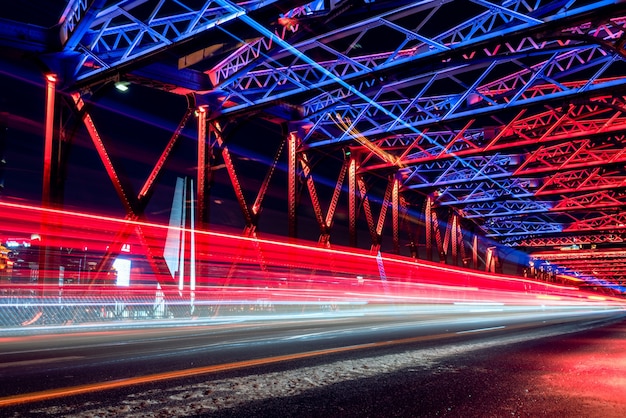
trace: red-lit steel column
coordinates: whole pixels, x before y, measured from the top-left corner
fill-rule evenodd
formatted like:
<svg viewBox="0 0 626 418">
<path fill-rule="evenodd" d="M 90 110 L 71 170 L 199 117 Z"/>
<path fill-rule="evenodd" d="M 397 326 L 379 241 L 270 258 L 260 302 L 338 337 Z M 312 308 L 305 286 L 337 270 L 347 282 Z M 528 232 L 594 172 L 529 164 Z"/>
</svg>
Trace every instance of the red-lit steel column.
<svg viewBox="0 0 626 418">
<path fill-rule="evenodd" d="M 206 119 L 207 115 L 206 107 L 199 107 L 196 112 L 198 123 L 198 128 L 197 139 L 198 143 L 197 186 L 197 203 L 198 225 L 199 229 L 206 229 L 209 221 L 207 198 L 208 190 L 210 163 L 210 159 L 208 155 L 207 138 L 207 123 Z"/>
<path fill-rule="evenodd" d="M 400 254 L 399 235 L 399 191 L 400 179 L 397 173 L 394 177 L 393 182 L 392 197 L 391 201 L 392 207 L 392 223 L 393 245 L 394 251 L 396 254 Z"/>
<path fill-rule="evenodd" d="M 55 74 L 46 74 L 45 111 L 44 140 L 44 159 L 42 189 L 42 207 L 49 208 L 52 206 L 52 157 L 54 145 L 54 128 L 55 106 L 56 86 L 57 78 Z M 52 283 L 51 270 L 51 249 L 48 242 L 52 232 L 50 229 L 51 220 L 49 214 L 44 213 L 42 216 L 42 222 L 40 235 L 41 243 L 39 258 L 38 283 L 43 286 L 47 283 Z M 45 295 L 46 290 L 42 287 L 42 296 Z"/>
<path fill-rule="evenodd" d="M 297 227 L 296 208 L 297 204 L 296 200 L 297 192 L 296 188 L 297 186 L 297 161 L 296 154 L 297 136 L 295 132 L 289 132 L 288 135 L 287 145 L 288 149 L 288 229 L 289 227 L 288 233 L 290 238 L 297 238 Z"/>
<path fill-rule="evenodd" d="M 57 78 L 55 74 L 46 74 L 46 102 L 45 113 L 44 154 L 43 180 L 42 201 L 43 206 L 47 207 L 51 206 L 52 157 L 53 149 L 54 127 L 55 104 L 56 86 Z"/>
<path fill-rule="evenodd" d="M 351 155 L 349 162 L 348 172 L 349 214 L 349 242 L 352 247 L 357 247 L 356 222 L 356 207 L 357 201 L 356 197 L 357 189 L 357 184 L 356 175 L 357 167 L 356 160 Z"/>
<path fill-rule="evenodd" d="M 500 270 L 498 254 L 497 247 L 493 246 L 486 249 L 485 262 L 486 262 L 485 271 L 493 273 L 497 273 L 501 272 Z"/>
<path fill-rule="evenodd" d="M 486 247 L 485 258 L 485 271 L 488 272 L 492 271 L 492 267 L 493 247 L 488 247 L 487 249 Z"/>
</svg>

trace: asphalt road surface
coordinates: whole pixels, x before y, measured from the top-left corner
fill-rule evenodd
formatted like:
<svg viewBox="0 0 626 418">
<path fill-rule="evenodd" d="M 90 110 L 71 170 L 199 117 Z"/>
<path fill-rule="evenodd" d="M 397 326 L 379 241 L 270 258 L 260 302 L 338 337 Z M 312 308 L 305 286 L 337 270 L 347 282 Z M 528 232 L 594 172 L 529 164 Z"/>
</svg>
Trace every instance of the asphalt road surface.
<svg viewBox="0 0 626 418">
<path fill-rule="evenodd" d="M 206 321 L 189 321 L 182 323 L 118 324 L 105 328 L 87 327 L 65 328 L 63 333 L 46 330 L 4 332 L 0 338 L 0 416 L 119 416 L 322 417 L 347 416 L 362 417 L 419 416 L 492 417 L 515 416 L 626 417 L 626 317 L 623 311 L 574 309 L 516 309 L 493 306 L 448 309 L 398 309 L 358 315 L 335 313 L 317 317 Z"/>
</svg>

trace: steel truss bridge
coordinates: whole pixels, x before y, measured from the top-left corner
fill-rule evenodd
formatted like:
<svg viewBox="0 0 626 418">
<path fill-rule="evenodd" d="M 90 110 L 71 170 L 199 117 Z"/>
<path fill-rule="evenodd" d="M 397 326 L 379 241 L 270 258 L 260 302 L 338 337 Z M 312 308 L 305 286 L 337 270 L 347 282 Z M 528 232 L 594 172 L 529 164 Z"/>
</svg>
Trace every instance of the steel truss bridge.
<svg viewBox="0 0 626 418">
<path fill-rule="evenodd" d="M 626 169 L 626 104 L 625 51 L 626 3 L 616 0 L 422 0 L 303 1 L 293 0 L 73 0 L 48 3 L 59 7 L 55 22 L 47 25 L 32 22 L 37 11 L 22 10 L 0 21 L 0 58 L 5 70 L 35 63 L 46 88 L 43 205 L 52 206 L 63 200 L 64 160 L 76 131 L 87 131 L 129 220 L 146 219 L 145 210 L 160 175 L 185 131 L 192 129 L 197 140 L 195 187 L 199 225 L 210 229 L 209 200 L 217 166 L 224 167 L 243 216 L 244 236 L 255 237 L 261 232 L 261 214 L 273 186 L 286 192 L 285 231 L 296 238 L 305 211 L 317 222 L 320 246 L 331 247 L 338 224 L 344 222 L 352 246 L 364 246 L 357 236 L 360 224 L 370 233 L 366 245 L 374 254 L 382 250 L 494 272 L 501 270 L 503 254 L 516 249 L 530 255 L 526 276 L 552 280 L 563 274 L 595 286 L 621 286 L 626 276 Z M 111 150 L 91 109 L 116 86 L 142 86 L 161 91 L 177 105 L 186 99 L 177 125 L 139 192 L 132 192 L 112 159 Z M 281 140 L 262 144 L 267 162 L 252 182 L 236 138 L 241 125 L 256 118 L 276 126 Z M 145 243 L 154 271 L 162 270 L 162 258 Z M 138 232 L 129 227 L 119 232 L 122 237 Z M 276 178 L 282 169 L 286 181 L 276 186 Z M 111 248 L 108 258 L 121 250 Z"/>
</svg>

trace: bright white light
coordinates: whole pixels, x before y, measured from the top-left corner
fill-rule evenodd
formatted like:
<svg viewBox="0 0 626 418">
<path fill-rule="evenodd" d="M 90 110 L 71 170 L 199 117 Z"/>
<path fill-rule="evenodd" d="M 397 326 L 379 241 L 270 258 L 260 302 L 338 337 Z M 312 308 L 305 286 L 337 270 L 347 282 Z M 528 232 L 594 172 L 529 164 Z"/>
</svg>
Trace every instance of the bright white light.
<svg viewBox="0 0 626 418">
<path fill-rule="evenodd" d="M 125 92 L 129 90 L 129 82 L 124 82 L 120 81 L 115 83 L 115 87 L 117 90 L 121 92 Z"/>
<path fill-rule="evenodd" d="M 117 272 L 117 276 L 116 285 L 120 287 L 128 287 L 130 284 L 131 260 L 121 258 L 117 258 L 113 264 L 113 266 Z"/>
</svg>

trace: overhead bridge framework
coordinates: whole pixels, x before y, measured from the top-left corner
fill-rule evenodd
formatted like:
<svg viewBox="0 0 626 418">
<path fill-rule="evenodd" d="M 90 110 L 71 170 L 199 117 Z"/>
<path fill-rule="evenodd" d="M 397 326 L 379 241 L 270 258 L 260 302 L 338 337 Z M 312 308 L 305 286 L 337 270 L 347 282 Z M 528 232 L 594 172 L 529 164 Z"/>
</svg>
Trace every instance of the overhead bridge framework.
<svg viewBox="0 0 626 418">
<path fill-rule="evenodd" d="M 141 219 L 159 177 L 185 132 L 193 131 L 197 144 L 197 214 L 201 227 L 211 229 L 209 202 L 217 166 L 223 165 L 243 217 L 245 236 L 255 237 L 262 232 L 262 210 L 273 187 L 284 191 L 287 235 L 296 239 L 307 212 L 317 225 L 319 246 L 331 247 L 338 228 L 346 228 L 350 245 L 369 247 L 373 253 L 387 251 L 495 272 L 501 271 L 504 256 L 516 250 L 529 255 L 524 275 L 550 280 L 568 276 L 621 292 L 626 258 L 612 257 L 610 269 L 593 268 L 597 255 L 623 251 L 626 222 L 626 53 L 626 4 L 620 1 L 522 1 L 510 0 L 364 1 L 198 0 L 158 1 L 72 0 L 60 11 L 58 23 L 50 28 L 30 26 L 26 15 L 21 21 L 0 20 L 1 59 L 7 61 L 19 54 L 36 55 L 47 85 L 43 204 L 61 203 L 70 120 L 79 120 L 89 135 L 129 219 Z M 109 147 L 90 111 L 114 83 L 146 86 L 188 99 L 186 108 L 177 110 L 181 118 L 138 195 L 131 193 L 111 157 Z M 251 178 L 236 138 L 241 125 L 253 119 L 277 125 L 281 138 L 264 146 L 266 165 Z M 145 242 L 154 272 L 164 269 L 158 249 Z M 578 262 L 566 262 L 545 250 L 563 250 Z M 141 229 L 120 231 L 120 237 L 141 233 Z M 359 238 L 361 228 L 370 232 L 368 241 Z M 11 30 L 24 35 L 10 38 Z M 559 265 L 547 269 L 545 261 Z"/>
</svg>

